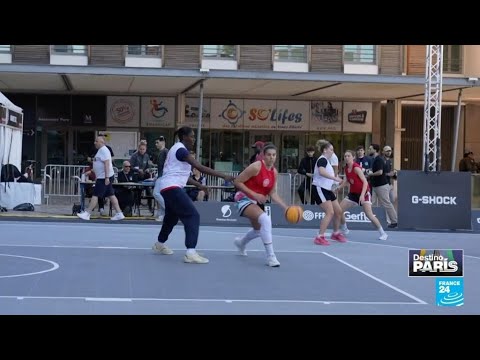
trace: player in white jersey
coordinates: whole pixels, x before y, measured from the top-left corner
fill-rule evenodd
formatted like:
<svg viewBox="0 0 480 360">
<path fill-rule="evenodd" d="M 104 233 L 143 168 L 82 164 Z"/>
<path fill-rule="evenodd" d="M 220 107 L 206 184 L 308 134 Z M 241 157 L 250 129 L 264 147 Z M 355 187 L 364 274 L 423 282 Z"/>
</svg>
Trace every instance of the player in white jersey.
<svg viewBox="0 0 480 360">
<path fill-rule="evenodd" d="M 334 219 L 333 225 L 334 231 L 331 237 L 334 240 L 341 242 L 345 242 L 346 240 L 344 236 L 339 230 L 340 221 L 342 213 L 340 206 L 336 197 L 332 190 L 332 186 L 335 184 L 337 185 L 341 183 L 342 179 L 336 176 L 333 168 L 329 161 L 333 153 L 333 145 L 327 142 L 321 144 L 319 149 L 321 154 L 317 161 L 312 183 L 316 186 L 320 200 L 320 206 L 325 213 L 325 215 L 320 222 L 320 229 L 318 235 L 314 238 L 314 243 L 318 245 L 329 245 L 328 241 L 325 237 L 325 232 L 331 220 Z"/>
<path fill-rule="evenodd" d="M 209 262 L 207 259 L 199 255 L 195 249 L 198 240 L 200 221 L 200 216 L 191 199 L 183 189 L 188 184 L 194 185 L 206 192 L 208 191 L 207 187 L 192 179 L 190 175 L 192 167 L 197 168 L 200 172 L 225 179 L 227 181 L 234 181 L 232 176 L 223 174 L 216 171 L 199 163 L 189 151 L 193 146 L 195 142 L 195 135 L 192 128 L 186 126 L 177 130 L 176 134 L 180 141 L 169 149 L 163 170 L 163 174 L 159 182 L 159 188 L 162 196 L 165 201 L 165 214 L 161 230 L 158 236 L 158 241 L 153 246 L 153 250 L 158 253 L 166 255 L 173 254 L 173 251 L 166 246 L 165 243 L 174 227 L 180 218 L 184 226 L 185 230 L 185 244 L 187 251 L 183 262 L 190 263 L 204 264 Z"/>
</svg>

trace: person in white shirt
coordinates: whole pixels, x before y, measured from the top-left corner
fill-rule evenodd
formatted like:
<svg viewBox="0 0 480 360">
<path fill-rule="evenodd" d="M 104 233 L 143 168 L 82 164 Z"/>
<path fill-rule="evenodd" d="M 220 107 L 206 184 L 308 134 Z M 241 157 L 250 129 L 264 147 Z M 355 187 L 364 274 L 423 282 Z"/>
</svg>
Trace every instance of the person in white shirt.
<svg viewBox="0 0 480 360">
<path fill-rule="evenodd" d="M 125 218 L 119 206 L 112 184 L 114 180 L 114 174 L 110 150 L 105 145 L 105 138 L 102 136 L 98 136 L 94 142 L 97 152 L 93 160 L 93 170 L 96 175 L 96 179 L 93 196 L 92 197 L 88 209 L 76 215 L 83 220 L 90 220 L 91 213 L 97 204 L 99 196 L 100 198 L 108 197 L 116 212 L 116 214 L 110 219 L 114 221 L 121 220 Z"/>
<path fill-rule="evenodd" d="M 330 163 L 333 168 L 335 177 L 336 176 L 338 176 L 339 168 L 338 170 L 339 164 L 339 160 L 337 156 L 334 151 L 329 160 Z M 316 146 L 319 150 L 323 144 L 331 143 L 330 142 L 324 139 L 322 139 L 317 141 Z"/>
<path fill-rule="evenodd" d="M 158 240 L 152 247 L 155 252 L 164 255 L 169 255 L 174 254 L 172 250 L 168 248 L 165 244 L 174 227 L 180 219 L 185 229 L 185 245 L 187 249 L 184 259 L 185 263 L 205 264 L 209 262 L 208 259 L 198 254 L 195 249 L 198 240 L 200 221 L 200 216 L 191 199 L 183 189 L 188 184 L 194 185 L 208 193 L 208 188 L 204 185 L 196 181 L 190 176 L 192 167 L 197 168 L 200 172 L 225 179 L 227 181 L 233 181 L 233 177 L 216 171 L 199 163 L 189 151 L 193 146 L 195 142 L 195 134 L 192 128 L 185 126 L 178 129 L 176 133 L 180 141 L 170 148 L 167 155 L 164 166 L 162 176 L 159 181 L 158 187 L 165 202 L 165 214 L 161 230 L 158 236 Z"/>
<path fill-rule="evenodd" d="M 321 143 L 319 150 L 321 155 L 317 161 L 312 183 L 316 186 L 320 200 L 320 206 L 325 213 L 325 216 L 321 219 L 319 232 L 313 242 L 318 245 L 329 245 L 328 241 L 325 237 L 325 232 L 331 220 L 334 219 L 333 226 L 334 230 L 331 236 L 331 239 L 341 242 L 346 242 L 346 238 L 339 230 L 342 211 L 335 194 L 334 195 L 333 189 L 334 183 L 337 187 L 342 181 L 335 173 L 333 167 L 329 161 L 334 153 L 333 145 L 327 142 L 328 143 Z"/>
</svg>

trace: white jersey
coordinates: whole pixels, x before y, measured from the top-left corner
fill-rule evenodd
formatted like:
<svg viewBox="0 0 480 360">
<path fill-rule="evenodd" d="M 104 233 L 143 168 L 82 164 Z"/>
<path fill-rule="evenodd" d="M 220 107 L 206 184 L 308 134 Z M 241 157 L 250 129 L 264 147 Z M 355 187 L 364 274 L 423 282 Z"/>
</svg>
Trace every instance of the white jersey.
<svg viewBox="0 0 480 360">
<path fill-rule="evenodd" d="M 95 174 L 97 179 L 105 179 L 107 175 L 108 178 L 112 177 L 114 174 L 111 155 L 110 150 L 104 145 L 98 150 L 93 160 L 93 170 Z M 108 170 L 108 174 L 105 173 L 105 165 L 103 161 L 110 160 Z"/>
<path fill-rule="evenodd" d="M 339 166 L 339 160 L 336 154 L 334 153 L 333 153 L 329 161 L 332 166 Z"/>
<path fill-rule="evenodd" d="M 176 154 L 178 150 L 183 148 L 188 154 L 188 151 L 182 142 L 177 142 L 168 152 L 164 165 L 163 169 L 163 173 L 159 180 L 159 186 L 161 190 L 171 187 L 185 187 L 190 176 L 191 172 L 191 165 L 187 162 L 178 160 Z"/>
<path fill-rule="evenodd" d="M 327 190 L 331 190 L 333 185 L 335 181 L 327 178 L 320 175 L 319 171 L 319 167 L 323 167 L 326 169 L 327 173 L 333 176 L 334 176 L 334 170 L 330 162 L 324 155 L 321 155 L 317 160 L 315 167 L 315 169 L 312 183 L 318 187 L 319 187 L 323 188 Z"/>
</svg>

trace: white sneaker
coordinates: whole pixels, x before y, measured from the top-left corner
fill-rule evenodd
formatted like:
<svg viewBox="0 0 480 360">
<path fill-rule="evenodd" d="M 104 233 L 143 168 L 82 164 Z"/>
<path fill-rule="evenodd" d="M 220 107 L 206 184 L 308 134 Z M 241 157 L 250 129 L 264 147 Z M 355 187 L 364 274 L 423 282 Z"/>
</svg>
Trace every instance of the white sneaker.
<svg viewBox="0 0 480 360">
<path fill-rule="evenodd" d="M 388 235 L 389 234 L 386 233 L 382 234 L 379 238 L 379 240 L 386 240 L 388 239 Z"/>
<path fill-rule="evenodd" d="M 275 255 L 271 256 L 268 256 L 267 259 L 267 265 L 271 267 L 278 267 L 280 266 L 280 262 L 277 259 Z"/>
<path fill-rule="evenodd" d="M 105 211 L 104 208 L 100 208 L 99 211 L 100 215 L 103 216 L 105 215 Z"/>
<path fill-rule="evenodd" d="M 234 244 L 238 250 L 239 251 L 239 255 L 243 256 L 247 256 L 246 247 L 246 245 L 242 244 L 241 238 L 239 237 L 234 240 Z"/>
<path fill-rule="evenodd" d="M 341 226 L 340 230 L 341 230 L 344 235 L 350 234 L 349 233 L 350 231 L 346 225 L 345 226 Z"/>
<path fill-rule="evenodd" d="M 152 247 L 152 248 L 154 251 L 156 253 L 164 255 L 169 255 L 173 254 L 173 251 L 164 244 L 161 243 L 157 241 Z"/>
<path fill-rule="evenodd" d="M 90 213 L 86 212 L 88 211 L 84 211 L 80 213 L 77 213 L 77 216 L 82 219 L 85 220 L 90 220 Z"/>
<path fill-rule="evenodd" d="M 121 212 L 117 213 L 110 219 L 113 221 L 123 220 L 125 217 L 123 213 Z"/>
<path fill-rule="evenodd" d="M 160 215 L 156 217 L 155 218 L 156 221 L 163 222 L 164 218 L 164 215 Z"/>
<path fill-rule="evenodd" d="M 209 261 L 208 259 L 201 256 L 197 253 L 190 255 L 185 254 L 187 255 L 184 256 L 184 262 L 187 263 L 205 264 L 209 263 Z"/>
</svg>

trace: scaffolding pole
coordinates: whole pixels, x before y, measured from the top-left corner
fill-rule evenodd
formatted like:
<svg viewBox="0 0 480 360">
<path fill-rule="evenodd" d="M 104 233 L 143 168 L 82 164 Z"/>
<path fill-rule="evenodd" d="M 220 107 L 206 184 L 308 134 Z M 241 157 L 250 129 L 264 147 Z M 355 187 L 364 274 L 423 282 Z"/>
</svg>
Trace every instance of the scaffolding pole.
<svg viewBox="0 0 480 360">
<path fill-rule="evenodd" d="M 441 167 L 441 115 L 442 93 L 443 63 L 443 45 L 427 45 L 426 58 L 425 90 L 424 124 L 423 159 L 423 168 L 425 172 L 436 171 L 440 171 Z"/>
</svg>

